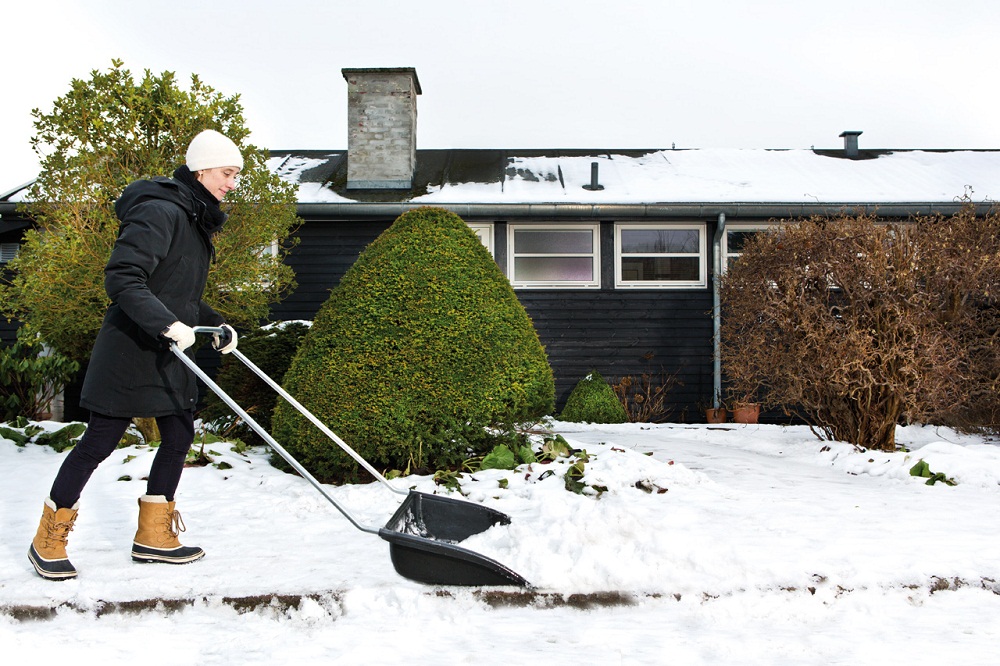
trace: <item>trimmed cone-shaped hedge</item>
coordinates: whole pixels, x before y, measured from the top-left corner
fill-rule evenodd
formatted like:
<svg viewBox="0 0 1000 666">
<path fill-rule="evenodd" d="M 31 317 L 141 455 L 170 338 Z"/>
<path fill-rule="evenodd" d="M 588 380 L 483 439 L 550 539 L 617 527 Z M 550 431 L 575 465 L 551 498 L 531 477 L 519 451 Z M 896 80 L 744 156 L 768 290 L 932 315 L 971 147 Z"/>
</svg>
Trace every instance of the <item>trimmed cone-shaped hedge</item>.
<svg viewBox="0 0 1000 666">
<path fill-rule="evenodd" d="M 579 381 L 571 392 L 564 408 L 559 417 L 563 421 L 598 423 L 623 423 L 628 422 L 628 416 L 626 411 L 610 385 L 597 371 L 591 371 L 588 375 Z"/>
<path fill-rule="evenodd" d="M 529 317 L 494 260 L 461 218 L 443 209 L 423 208 L 405 213 L 364 251 L 317 314 L 284 379 L 286 389 L 375 467 L 382 469 L 440 469 L 491 450 L 497 437 L 494 427 L 508 434 L 513 426 L 551 413 L 554 407 L 554 380 L 547 358 Z M 273 418 L 276 439 L 320 480 L 331 482 L 365 480 L 369 475 L 295 410 L 280 402 Z"/>
</svg>

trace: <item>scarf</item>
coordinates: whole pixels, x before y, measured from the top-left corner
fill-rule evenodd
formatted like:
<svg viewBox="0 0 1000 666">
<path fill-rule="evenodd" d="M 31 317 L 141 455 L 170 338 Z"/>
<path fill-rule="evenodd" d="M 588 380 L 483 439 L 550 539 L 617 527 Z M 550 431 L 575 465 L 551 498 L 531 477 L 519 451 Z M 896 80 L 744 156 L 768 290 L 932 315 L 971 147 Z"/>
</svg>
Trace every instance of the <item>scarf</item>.
<svg viewBox="0 0 1000 666">
<path fill-rule="evenodd" d="M 219 200 L 207 190 L 186 165 L 182 165 L 175 170 L 173 177 L 190 188 L 198 204 L 197 209 L 196 221 L 200 230 L 210 238 L 215 233 L 221 229 L 227 218 L 226 214 L 221 209 Z"/>
</svg>

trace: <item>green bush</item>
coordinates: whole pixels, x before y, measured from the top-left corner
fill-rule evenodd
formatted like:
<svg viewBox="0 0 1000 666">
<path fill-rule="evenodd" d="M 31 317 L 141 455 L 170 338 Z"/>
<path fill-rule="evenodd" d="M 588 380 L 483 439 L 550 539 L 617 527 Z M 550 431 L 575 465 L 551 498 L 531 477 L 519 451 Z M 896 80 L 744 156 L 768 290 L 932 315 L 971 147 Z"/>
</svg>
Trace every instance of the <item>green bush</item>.
<svg viewBox="0 0 1000 666">
<path fill-rule="evenodd" d="M 385 469 L 440 469 L 490 451 L 498 440 L 509 438 L 516 425 L 542 417 L 553 410 L 554 386 L 551 368 L 529 317 L 488 251 L 458 216 L 443 209 L 421 208 L 404 214 L 363 252 L 319 311 L 286 376 L 285 388 L 372 464 Z M 276 439 L 318 478 L 329 481 L 355 481 L 367 474 L 291 407 L 279 403 L 274 420 Z"/>
<path fill-rule="evenodd" d="M 239 187 L 226 197 L 227 225 L 212 239 L 217 253 L 211 266 L 204 299 L 232 325 L 251 325 L 268 314 L 271 304 L 281 299 L 295 285 L 292 267 L 282 259 L 294 244 L 291 232 L 302 222 L 295 216 L 296 186 L 282 179 L 268 167 L 266 153 L 245 141 L 250 132 L 239 95 L 225 96 L 193 74 L 187 87 L 169 70 L 156 75 L 147 69 L 139 79 L 119 60 L 112 60 L 111 69 L 91 70 L 89 79 L 72 79 L 66 92 L 51 104 L 51 111 L 32 110 L 34 133 L 30 141 L 41 168 L 19 209 L 36 223 L 24 233 L 23 242 L 0 282 L 0 313 L 43 337 L 48 346 L 81 363 L 88 359 L 109 301 L 104 286 L 104 270 L 120 228 L 112 205 L 127 184 L 136 179 L 169 174 L 181 163 L 190 140 L 203 129 L 217 129 L 240 146 L 244 161 Z M 263 246 L 277 247 L 277 256 L 261 256 Z"/>
<path fill-rule="evenodd" d="M 38 445 L 49 446 L 59 453 L 74 446 L 86 430 L 87 424 L 80 422 L 72 422 L 54 431 L 47 430 L 23 416 L 18 416 L 6 425 L 0 425 L 0 437 L 13 441 L 16 446 L 23 447 L 32 442 Z"/>
<path fill-rule="evenodd" d="M 9 421 L 21 416 L 34 420 L 49 418 L 48 410 L 54 397 L 79 370 L 79 364 L 58 353 L 46 353 L 42 345 L 33 339 L 29 339 L 19 331 L 18 340 L 10 347 L 0 349 L 0 421 Z"/>
<path fill-rule="evenodd" d="M 604 423 L 623 423 L 628 422 L 628 414 L 608 382 L 596 371 L 592 371 L 578 383 L 572 391 L 559 418 L 564 421 L 577 422 Z"/>
<path fill-rule="evenodd" d="M 308 329 L 306 324 L 298 322 L 287 322 L 250 331 L 239 338 L 238 349 L 267 375 L 280 384 L 300 343 Z M 217 384 L 258 423 L 270 433 L 272 425 L 272 412 L 281 397 L 242 362 L 230 355 L 223 355 L 219 371 L 215 379 Z M 248 444 L 261 445 L 265 443 L 249 426 L 242 422 L 219 397 L 209 390 L 205 400 L 205 408 L 198 414 L 213 430 L 230 438 L 237 438 Z"/>
</svg>

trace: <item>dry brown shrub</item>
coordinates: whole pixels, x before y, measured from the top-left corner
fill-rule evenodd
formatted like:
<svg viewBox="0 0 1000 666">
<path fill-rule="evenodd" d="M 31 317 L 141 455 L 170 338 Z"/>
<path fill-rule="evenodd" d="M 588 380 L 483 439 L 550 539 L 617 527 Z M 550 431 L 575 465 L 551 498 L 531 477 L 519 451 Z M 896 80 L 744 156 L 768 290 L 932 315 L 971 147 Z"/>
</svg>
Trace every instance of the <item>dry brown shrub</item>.
<svg viewBox="0 0 1000 666">
<path fill-rule="evenodd" d="M 659 372 L 646 371 L 638 375 L 626 375 L 611 383 L 612 389 L 625 409 L 630 423 L 661 423 L 668 419 L 673 409 L 668 400 L 669 392 L 680 383 L 675 375 L 661 371 Z"/>
<path fill-rule="evenodd" d="M 782 224 L 749 240 L 721 282 L 722 312 L 721 355 L 732 400 L 753 399 L 797 413 L 819 429 L 824 436 L 868 448 L 895 450 L 895 427 L 899 422 L 918 421 L 971 426 L 998 413 L 997 291 L 1000 286 L 1000 216 L 993 210 L 983 216 L 969 203 L 957 214 L 890 223 L 869 214 L 816 217 Z"/>
</svg>

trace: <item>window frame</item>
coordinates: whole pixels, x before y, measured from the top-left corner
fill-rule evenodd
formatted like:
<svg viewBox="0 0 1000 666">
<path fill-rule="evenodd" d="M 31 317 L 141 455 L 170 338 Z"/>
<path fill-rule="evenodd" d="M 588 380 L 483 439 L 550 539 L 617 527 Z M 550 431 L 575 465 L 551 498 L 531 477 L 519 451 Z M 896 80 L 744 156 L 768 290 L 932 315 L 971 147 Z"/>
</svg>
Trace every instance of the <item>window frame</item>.
<svg viewBox="0 0 1000 666">
<path fill-rule="evenodd" d="M 740 232 L 756 232 L 767 231 L 774 227 L 765 223 L 736 223 L 726 225 L 722 240 L 720 244 L 721 262 L 721 270 L 724 274 L 727 271 L 730 260 L 738 258 L 742 252 L 729 252 L 729 234 L 731 231 Z"/>
<path fill-rule="evenodd" d="M 517 289 L 599 289 L 601 285 L 601 267 L 600 252 L 601 238 L 600 224 L 521 223 L 507 224 L 507 275 L 512 286 Z M 591 257 L 592 280 L 518 280 L 515 271 L 516 260 L 523 257 Z M 540 253 L 517 253 L 515 239 L 517 231 L 590 231 L 592 246 L 592 253 L 568 253 L 562 252 Z"/>
<path fill-rule="evenodd" d="M 708 287 L 708 246 L 707 225 L 702 222 L 690 222 L 658 223 L 616 223 L 614 229 L 615 273 L 615 289 L 687 289 Z M 699 246 L 697 253 L 692 252 L 646 253 L 623 253 L 622 231 L 634 229 L 693 230 L 698 232 Z M 623 258 L 628 256 L 643 257 L 698 257 L 698 277 L 693 280 L 624 280 L 622 273 Z"/>
<path fill-rule="evenodd" d="M 467 222 L 467 226 L 472 230 L 480 241 L 488 251 L 490 255 L 495 257 L 493 231 L 494 227 L 493 223 L 482 223 L 478 222 L 474 223 Z"/>
</svg>

